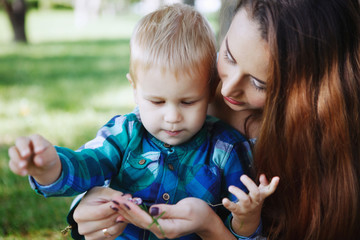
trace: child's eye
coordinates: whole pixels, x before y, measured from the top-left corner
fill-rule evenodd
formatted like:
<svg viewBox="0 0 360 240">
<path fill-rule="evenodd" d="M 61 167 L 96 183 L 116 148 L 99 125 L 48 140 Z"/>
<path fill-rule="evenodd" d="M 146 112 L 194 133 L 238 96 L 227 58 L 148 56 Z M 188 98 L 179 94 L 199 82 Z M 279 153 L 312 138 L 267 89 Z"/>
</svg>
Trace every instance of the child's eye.
<svg viewBox="0 0 360 240">
<path fill-rule="evenodd" d="M 164 101 L 149 101 L 153 104 L 156 105 L 160 105 L 166 102 Z"/>
<path fill-rule="evenodd" d="M 181 103 L 185 105 L 191 105 L 195 103 L 197 101 L 182 101 Z"/>
</svg>

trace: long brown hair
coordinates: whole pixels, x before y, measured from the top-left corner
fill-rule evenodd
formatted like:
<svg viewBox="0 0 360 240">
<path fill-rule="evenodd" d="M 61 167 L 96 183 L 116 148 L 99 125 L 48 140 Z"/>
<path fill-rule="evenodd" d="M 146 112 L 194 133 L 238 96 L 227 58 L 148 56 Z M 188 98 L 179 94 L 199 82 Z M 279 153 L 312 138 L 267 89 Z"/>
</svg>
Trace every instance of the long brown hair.
<svg viewBox="0 0 360 240">
<path fill-rule="evenodd" d="M 263 120 L 259 136 L 254 151 L 254 162 L 257 173 L 264 173 L 269 177 L 280 176 L 280 183 L 275 193 L 265 201 L 262 214 L 265 232 L 270 239 L 359 239 L 360 229 L 360 93 L 360 9 L 358 0 L 245 0 L 240 2 L 238 8 L 245 8 L 251 18 L 258 23 L 263 38 L 268 42 L 271 53 L 271 64 L 267 86 L 267 99 L 262 116 Z"/>
</svg>

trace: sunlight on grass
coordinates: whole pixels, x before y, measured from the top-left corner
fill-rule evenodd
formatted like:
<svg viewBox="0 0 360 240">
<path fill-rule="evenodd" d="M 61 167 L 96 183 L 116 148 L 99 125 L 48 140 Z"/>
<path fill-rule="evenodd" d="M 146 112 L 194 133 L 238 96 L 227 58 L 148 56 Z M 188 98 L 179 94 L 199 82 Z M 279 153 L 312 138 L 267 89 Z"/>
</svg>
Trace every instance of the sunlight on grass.
<svg viewBox="0 0 360 240">
<path fill-rule="evenodd" d="M 115 115 L 130 112 L 134 107 L 132 91 L 126 77 L 128 71 L 129 49 L 129 36 L 138 16 L 123 16 L 119 18 L 105 18 L 82 29 L 76 29 L 72 24 L 72 13 L 67 11 L 38 12 L 32 11 L 27 20 L 30 44 L 12 44 L 7 21 L 4 14 L 0 12 L 0 114 L 0 235 L 0 239 L 64 239 L 59 232 L 67 225 L 66 217 L 72 198 L 44 198 L 35 194 L 30 188 L 27 178 L 17 176 L 9 171 L 7 151 L 18 136 L 40 133 L 54 144 L 76 149 L 94 137 L 98 129 Z"/>
</svg>

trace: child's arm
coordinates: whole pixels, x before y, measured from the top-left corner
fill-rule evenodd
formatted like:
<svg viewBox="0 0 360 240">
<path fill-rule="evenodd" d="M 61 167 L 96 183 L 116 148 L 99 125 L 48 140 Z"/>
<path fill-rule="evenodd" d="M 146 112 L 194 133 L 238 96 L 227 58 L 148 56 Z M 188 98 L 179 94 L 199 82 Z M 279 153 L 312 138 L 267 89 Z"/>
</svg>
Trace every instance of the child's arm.
<svg viewBox="0 0 360 240">
<path fill-rule="evenodd" d="M 10 148 L 8 152 L 10 159 L 9 164 L 10 168 L 14 173 L 22 176 L 29 175 L 33 176 L 38 183 L 42 185 L 48 185 L 56 181 L 60 176 L 62 167 L 61 166 L 61 162 L 55 149 L 53 145 L 43 137 L 39 135 L 32 135 L 28 137 L 19 137 L 16 141 L 15 145 Z"/>
<path fill-rule="evenodd" d="M 255 232 L 258 227 L 260 223 L 262 205 L 266 197 L 270 196 L 276 189 L 279 182 L 279 177 L 272 178 L 270 184 L 263 173 L 260 177 L 260 185 L 258 186 L 246 175 L 242 175 L 240 179 L 250 192 L 247 194 L 240 189 L 234 186 L 229 186 L 229 191 L 237 197 L 239 201 L 235 203 L 226 198 L 223 199 L 223 204 L 230 212 L 231 210 L 233 216 L 231 224 L 234 232 L 239 235 L 245 236 L 249 236 Z"/>
</svg>

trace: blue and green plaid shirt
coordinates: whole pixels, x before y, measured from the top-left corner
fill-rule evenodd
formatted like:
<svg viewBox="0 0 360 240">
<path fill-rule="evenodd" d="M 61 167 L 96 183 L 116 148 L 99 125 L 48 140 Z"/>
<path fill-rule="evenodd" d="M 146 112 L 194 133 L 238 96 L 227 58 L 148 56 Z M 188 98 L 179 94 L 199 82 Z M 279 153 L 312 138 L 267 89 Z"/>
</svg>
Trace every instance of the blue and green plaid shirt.
<svg viewBox="0 0 360 240">
<path fill-rule="evenodd" d="M 182 145 L 170 146 L 157 139 L 146 131 L 141 122 L 138 110 L 136 109 L 132 113 L 121 116 L 116 116 L 98 131 L 96 138 L 82 146 L 79 150 L 75 151 L 66 148 L 55 147 L 62 162 L 62 173 L 60 178 L 54 183 L 48 186 L 41 186 L 31 179 L 32 186 L 37 192 L 46 196 L 71 196 L 79 194 L 88 190 L 95 186 L 102 186 L 106 180 L 111 180 L 110 187 L 143 199 L 146 204 L 165 203 L 174 204 L 187 197 L 196 197 L 212 204 L 219 204 L 224 196 L 236 200 L 227 190 L 231 184 L 247 191 L 238 178 L 243 174 L 247 173 L 250 167 L 251 152 L 247 139 L 230 126 L 213 117 L 208 116 L 201 130 L 190 140 Z M 157 239 L 154 234 L 129 224 L 122 235 L 116 239 Z M 222 206 L 215 209 L 224 220 L 230 214 Z M 185 236 L 179 239 L 201 239 L 193 234 Z"/>
</svg>

